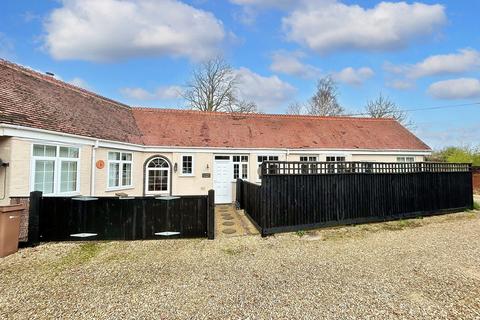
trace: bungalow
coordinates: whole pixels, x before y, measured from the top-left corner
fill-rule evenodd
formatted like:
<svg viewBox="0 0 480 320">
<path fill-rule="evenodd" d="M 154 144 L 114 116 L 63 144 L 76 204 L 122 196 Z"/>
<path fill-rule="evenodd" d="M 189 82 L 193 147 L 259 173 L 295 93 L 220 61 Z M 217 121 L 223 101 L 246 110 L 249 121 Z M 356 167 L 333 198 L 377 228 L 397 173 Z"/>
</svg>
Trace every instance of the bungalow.
<svg viewBox="0 0 480 320">
<path fill-rule="evenodd" d="M 113 196 L 120 192 L 133 196 L 206 194 L 209 189 L 216 189 L 216 203 L 231 203 L 233 198 L 235 179 L 240 178 L 259 183 L 258 166 L 265 160 L 318 161 L 357 161 L 404 162 L 423 161 L 431 152 L 430 148 L 395 120 L 385 119 L 258 114 L 235 114 L 131 107 L 4 60 L 0 60 L 0 205 L 9 203 L 14 198 L 28 197 L 30 191 L 37 190 L 52 196 Z"/>
</svg>

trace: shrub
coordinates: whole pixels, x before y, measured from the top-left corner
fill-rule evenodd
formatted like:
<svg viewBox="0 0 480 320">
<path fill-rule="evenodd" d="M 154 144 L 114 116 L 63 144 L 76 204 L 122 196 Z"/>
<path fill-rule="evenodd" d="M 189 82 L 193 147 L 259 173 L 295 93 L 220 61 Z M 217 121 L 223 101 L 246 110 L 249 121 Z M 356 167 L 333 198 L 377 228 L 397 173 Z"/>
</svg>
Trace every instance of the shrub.
<svg viewBox="0 0 480 320">
<path fill-rule="evenodd" d="M 300 237 L 303 237 L 305 235 L 305 231 L 304 230 L 300 230 L 296 232 L 296 235 Z"/>
</svg>

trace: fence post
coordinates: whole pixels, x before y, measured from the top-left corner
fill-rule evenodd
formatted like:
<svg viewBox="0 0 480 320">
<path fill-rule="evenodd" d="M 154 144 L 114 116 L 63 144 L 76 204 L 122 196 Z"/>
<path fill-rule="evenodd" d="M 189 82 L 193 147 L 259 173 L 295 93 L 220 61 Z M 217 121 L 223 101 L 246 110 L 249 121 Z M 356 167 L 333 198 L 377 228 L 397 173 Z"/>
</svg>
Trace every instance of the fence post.
<svg viewBox="0 0 480 320">
<path fill-rule="evenodd" d="M 241 179 L 237 179 L 236 182 L 236 201 L 239 208 L 242 209 L 243 207 L 243 202 L 242 185 L 242 181 Z"/>
<path fill-rule="evenodd" d="M 262 181 L 262 185 L 260 188 L 260 193 L 259 191 L 260 197 L 260 202 L 261 222 L 261 226 L 260 224 L 261 230 L 260 229 L 262 238 L 267 236 L 265 232 L 266 231 L 267 221 L 267 204 L 266 191 L 266 187 L 267 183 L 264 184 L 264 181 Z"/>
<path fill-rule="evenodd" d="M 27 241 L 28 246 L 37 246 L 40 242 L 40 210 L 41 206 L 42 192 L 38 191 L 30 192 L 29 206 L 28 227 L 28 243 Z"/>
<path fill-rule="evenodd" d="M 209 240 L 213 240 L 215 237 L 215 194 L 214 190 L 210 190 L 208 191 L 207 204 L 207 236 Z"/>
<path fill-rule="evenodd" d="M 472 165 L 473 164 L 469 164 L 468 166 L 469 182 L 469 188 L 470 200 L 469 207 L 470 205 L 470 210 L 473 210 L 474 208 L 474 200 L 473 196 L 474 190 L 474 186 L 473 182 L 474 176 Z"/>
</svg>

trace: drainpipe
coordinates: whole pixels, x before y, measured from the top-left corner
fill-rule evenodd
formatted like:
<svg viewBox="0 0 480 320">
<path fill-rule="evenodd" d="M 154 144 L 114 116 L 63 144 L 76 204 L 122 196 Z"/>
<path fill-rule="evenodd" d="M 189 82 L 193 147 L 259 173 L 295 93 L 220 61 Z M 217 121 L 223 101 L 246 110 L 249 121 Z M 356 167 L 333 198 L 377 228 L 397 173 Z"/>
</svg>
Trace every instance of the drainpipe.
<svg viewBox="0 0 480 320">
<path fill-rule="evenodd" d="M 286 149 L 286 159 L 288 162 L 289 153 L 290 155 L 290 150 L 288 149 Z"/>
<path fill-rule="evenodd" d="M 92 149 L 91 162 L 91 172 L 90 191 L 90 196 L 95 196 L 95 181 L 96 161 L 96 150 L 98 147 L 99 141 L 97 140 L 96 139 L 95 144 Z"/>
</svg>

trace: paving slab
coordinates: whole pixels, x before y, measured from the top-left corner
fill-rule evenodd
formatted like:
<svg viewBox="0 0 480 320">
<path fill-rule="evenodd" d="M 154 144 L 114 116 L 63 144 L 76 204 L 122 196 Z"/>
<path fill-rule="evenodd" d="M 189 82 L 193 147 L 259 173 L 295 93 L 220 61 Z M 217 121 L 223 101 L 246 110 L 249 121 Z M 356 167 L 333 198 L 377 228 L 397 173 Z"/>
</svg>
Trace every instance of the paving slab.
<svg viewBox="0 0 480 320">
<path fill-rule="evenodd" d="M 218 205 L 215 209 L 216 233 L 216 237 L 233 237 L 259 234 L 255 227 L 251 223 L 244 214 L 242 210 L 236 210 L 233 205 Z"/>
</svg>

